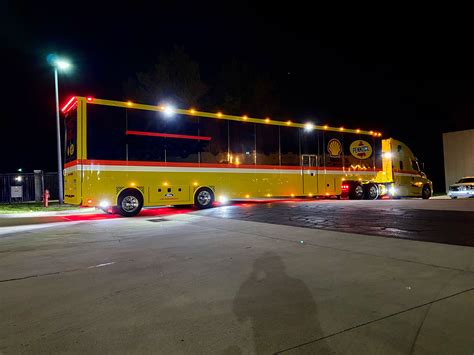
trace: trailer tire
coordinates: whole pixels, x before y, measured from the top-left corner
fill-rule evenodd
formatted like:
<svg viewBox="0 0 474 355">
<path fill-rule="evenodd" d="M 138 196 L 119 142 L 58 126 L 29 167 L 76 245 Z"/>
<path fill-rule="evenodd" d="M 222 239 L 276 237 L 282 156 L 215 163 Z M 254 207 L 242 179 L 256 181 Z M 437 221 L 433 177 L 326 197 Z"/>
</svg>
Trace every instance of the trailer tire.
<svg viewBox="0 0 474 355">
<path fill-rule="evenodd" d="M 422 189 L 422 199 L 429 199 L 431 196 L 431 189 L 429 185 L 424 185 Z"/>
<path fill-rule="evenodd" d="M 374 200 L 378 198 L 379 196 L 379 190 L 376 184 L 374 184 L 370 183 L 370 184 L 365 185 L 365 195 L 368 200 Z"/>
<path fill-rule="evenodd" d="M 211 208 L 213 205 L 215 199 L 213 191 L 210 188 L 204 187 L 197 190 L 194 197 L 194 204 L 198 209 L 202 209 Z"/>
<path fill-rule="evenodd" d="M 141 210 L 143 206 L 143 196 L 138 190 L 134 189 L 126 189 L 119 194 L 116 210 L 119 214 L 125 217 L 131 217 L 137 215 Z"/>
<path fill-rule="evenodd" d="M 359 183 L 353 183 L 355 184 L 351 184 L 349 192 L 349 198 L 353 200 L 360 200 L 364 198 L 364 194 L 365 195 L 363 186 Z"/>
</svg>

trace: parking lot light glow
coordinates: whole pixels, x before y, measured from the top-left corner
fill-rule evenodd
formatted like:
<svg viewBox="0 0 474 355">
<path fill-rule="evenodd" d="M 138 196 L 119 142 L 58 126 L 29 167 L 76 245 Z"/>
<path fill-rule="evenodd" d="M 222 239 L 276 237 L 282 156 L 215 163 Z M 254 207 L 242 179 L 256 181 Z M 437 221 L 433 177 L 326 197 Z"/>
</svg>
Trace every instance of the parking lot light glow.
<svg viewBox="0 0 474 355">
<path fill-rule="evenodd" d="M 312 123 L 308 122 L 309 123 L 306 123 L 304 127 L 305 131 L 310 131 L 314 129 L 314 125 Z"/>
<path fill-rule="evenodd" d="M 169 105 L 168 105 L 166 106 L 165 106 L 163 111 L 166 117 L 172 117 L 175 113 L 175 108 L 173 106 Z"/>
<path fill-rule="evenodd" d="M 390 152 L 385 152 L 384 154 L 383 152 L 383 157 L 386 159 L 391 159 L 392 157 L 392 153 Z"/>
<path fill-rule="evenodd" d="M 16 178 L 15 176 L 15 181 L 20 182 L 22 181 L 22 176 L 17 176 Z"/>
</svg>

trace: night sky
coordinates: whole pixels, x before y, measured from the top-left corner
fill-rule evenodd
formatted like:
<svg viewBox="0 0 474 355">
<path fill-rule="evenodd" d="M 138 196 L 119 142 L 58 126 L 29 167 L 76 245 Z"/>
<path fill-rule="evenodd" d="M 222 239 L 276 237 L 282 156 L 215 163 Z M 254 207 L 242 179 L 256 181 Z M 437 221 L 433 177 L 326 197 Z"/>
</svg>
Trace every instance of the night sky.
<svg viewBox="0 0 474 355">
<path fill-rule="evenodd" d="M 1 6 L 3 89 L 4 94 L 0 124 L 0 172 L 39 169 L 53 172 L 56 166 L 54 86 L 52 70 L 46 61 L 47 54 L 53 52 L 66 56 L 74 62 L 74 72 L 60 76 L 60 102 L 74 94 L 124 100 L 123 84 L 133 73 L 149 69 L 160 53 L 171 50 L 175 45 L 182 46 L 194 61 L 199 63 L 203 81 L 212 85 L 223 64 L 234 58 L 275 80 L 279 104 L 278 112 L 269 112 L 270 117 L 305 121 L 309 119 L 316 123 L 382 131 L 385 137 L 393 137 L 406 142 L 425 165 L 425 169 L 438 191 L 444 189 L 442 132 L 474 128 L 474 62 L 471 18 L 467 9 L 397 7 L 396 2 L 386 7 L 347 7 L 341 3 L 337 8 L 307 7 L 288 2 L 282 5 L 253 5 L 243 2 L 222 2 L 218 5 L 201 2 L 136 2 L 120 5 L 116 2 L 101 6 L 95 2 L 49 2 L 3 1 Z"/>
</svg>

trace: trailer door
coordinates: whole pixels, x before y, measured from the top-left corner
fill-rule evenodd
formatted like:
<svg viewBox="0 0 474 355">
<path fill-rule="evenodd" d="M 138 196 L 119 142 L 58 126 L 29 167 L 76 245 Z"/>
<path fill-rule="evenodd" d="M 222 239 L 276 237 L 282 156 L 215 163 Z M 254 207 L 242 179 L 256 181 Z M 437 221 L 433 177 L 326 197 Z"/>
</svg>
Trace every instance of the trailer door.
<svg viewBox="0 0 474 355">
<path fill-rule="evenodd" d="M 303 193 L 306 195 L 311 194 L 316 195 L 318 192 L 318 184 L 317 155 L 303 154 L 302 157 L 302 175 Z"/>
</svg>

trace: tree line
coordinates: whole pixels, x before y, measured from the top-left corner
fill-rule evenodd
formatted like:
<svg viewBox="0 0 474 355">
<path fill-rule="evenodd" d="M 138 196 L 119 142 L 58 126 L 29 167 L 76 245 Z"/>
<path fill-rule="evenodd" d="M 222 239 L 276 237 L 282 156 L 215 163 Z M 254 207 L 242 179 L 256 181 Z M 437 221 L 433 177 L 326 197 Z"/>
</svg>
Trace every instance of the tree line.
<svg viewBox="0 0 474 355">
<path fill-rule="evenodd" d="M 276 84 L 267 73 L 258 72 L 254 69 L 234 58 L 218 68 L 215 76 L 205 81 L 202 77 L 199 64 L 189 56 L 183 47 L 175 46 L 172 50 L 159 55 L 155 64 L 143 72 L 138 72 L 129 78 L 124 84 L 124 92 L 126 97 L 141 102 L 163 104 L 158 100 L 166 100 L 181 108 L 195 107 L 205 111 L 222 111 L 231 114 L 247 114 L 257 117 L 275 114 L 279 111 Z"/>
</svg>

